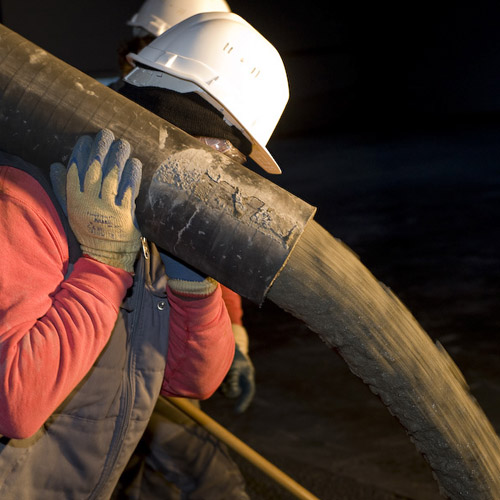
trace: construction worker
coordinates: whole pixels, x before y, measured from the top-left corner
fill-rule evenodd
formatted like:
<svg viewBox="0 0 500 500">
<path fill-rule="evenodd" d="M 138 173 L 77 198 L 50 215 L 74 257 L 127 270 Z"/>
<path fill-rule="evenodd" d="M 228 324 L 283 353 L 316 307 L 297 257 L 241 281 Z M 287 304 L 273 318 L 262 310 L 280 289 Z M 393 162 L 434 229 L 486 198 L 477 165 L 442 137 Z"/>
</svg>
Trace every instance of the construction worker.
<svg viewBox="0 0 500 500">
<path fill-rule="evenodd" d="M 0 353 L 2 357 L 0 396 L 0 492 L 1 498 L 166 498 L 163 483 L 176 484 L 176 493 L 188 498 L 220 498 L 249 499 L 230 462 L 214 462 L 197 448 L 192 453 L 183 446 L 180 452 L 202 472 L 195 479 L 183 469 L 173 469 L 162 458 L 170 453 L 163 429 L 168 422 L 159 403 L 169 394 L 198 399 L 207 398 L 221 382 L 234 358 L 234 338 L 219 284 L 182 264 L 142 239 L 135 223 L 134 203 L 141 177 L 141 163 L 131 157 L 130 146 L 105 129 L 96 136 L 80 138 L 66 168 L 59 163 L 51 168 L 51 185 L 38 168 L 6 153 L 0 157 L 0 212 L 4 220 L 1 228 L 4 256 L 0 269 Z M 199 122 L 204 122 L 214 134 L 201 133 L 220 151 L 242 160 L 246 152 L 267 169 L 278 168 L 266 150 L 263 132 L 272 128 L 268 119 L 278 121 L 279 115 L 260 121 L 260 99 L 242 79 L 235 91 L 246 90 L 248 102 L 254 102 L 247 115 L 227 105 L 227 112 L 239 118 L 234 125 L 202 97 L 164 87 L 142 87 L 135 78 L 142 76 L 134 70 L 134 77 L 123 89 L 138 89 L 138 99 L 155 89 L 181 100 L 183 115 L 189 115 L 188 103 L 192 98 Z M 287 93 L 286 78 L 279 80 L 281 61 L 273 49 L 254 29 L 234 14 L 224 13 L 223 18 L 209 17 L 197 24 L 197 15 L 185 21 L 190 41 L 206 34 L 211 40 L 218 32 L 234 43 L 225 49 L 230 57 L 242 55 L 242 40 L 248 38 L 260 64 L 252 64 L 252 57 L 236 57 L 240 64 L 247 60 L 255 92 L 265 88 L 285 105 Z M 165 43 L 176 26 L 154 41 Z M 273 83 L 285 84 L 279 95 L 274 93 Z M 225 68 L 220 68 L 220 84 L 226 82 Z M 211 96 L 226 100 L 217 90 Z M 234 77 L 249 73 L 234 71 Z"/>
<path fill-rule="evenodd" d="M 189 17 L 193 15 L 205 12 L 230 12 L 230 8 L 225 0 L 146 0 L 127 23 L 132 29 L 133 38 L 121 46 L 119 53 L 119 59 L 122 76 L 128 74 L 134 67 L 127 56 L 131 53 L 137 53 L 168 29 Z M 236 400 L 235 409 L 236 413 L 243 413 L 251 405 L 255 392 L 255 370 L 248 354 L 249 344 L 248 333 L 243 324 L 243 311 L 241 297 L 225 286 L 221 285 L 224 300 L 231 318 L 237 349 L 235 360 L 227 376 L 220 389 L 225 396 Z M 111 86 L 117 91 L 124 84 L 122 79 Z"/>
<path fill-rule="evenodd" d="M 230 12 L 214 12 L 194 15 L 170 28 L 139 52 L 129 54 L 128 58 L 134 69 L 125 76 L 118 92 L 238 162 L 245 163 L 247 155 L 268 172 L 279 173 L 279 168 L 266 146 L 288 100 L 288 86 L 286 74 L 281 58 L 273 46 L 242 18 Z M 133 473 L 141 470 L 143 484 L 150 484 L 144 477 L 154 477 L 166 492 L 168 479 L 184 493 L 183 486 L 196 484 L 198 489 L 192 490 L 193 498 L 225 498 L 217 488 L 218 478 L 205 472 L 206 464 L 199 456 L 210 456 L 213 467 L 220 471 L 223 467 L 215 467 L 219 460 L 227 466 L 225 447 L 180 415 L 176 416 L 164 403 L 164 420 L 157 427 L 164 430 L 148 437 L 149 449 L 142 451 L 145 457 L 154 457 L 156 471 L 161 463 L 162 477 L 152 475 L 151 458 L 146 458 L 140 468 L 134 458 L 128 468 L 132 475 L 126 485 L 139 481 Z M 242 376 L 251 364 L 247 355 L 248 342 L 245 334 L 242 339 L 236 336 L 236 343 L 242 346 L 236 351 L 232 366 L 238 374 L 236 391 L 254 377 Z M 231 480 L 236 481 L 237 473 L 232 469 Z M 163 450 L 156 457 L 157 450 Z"/>
</svg>

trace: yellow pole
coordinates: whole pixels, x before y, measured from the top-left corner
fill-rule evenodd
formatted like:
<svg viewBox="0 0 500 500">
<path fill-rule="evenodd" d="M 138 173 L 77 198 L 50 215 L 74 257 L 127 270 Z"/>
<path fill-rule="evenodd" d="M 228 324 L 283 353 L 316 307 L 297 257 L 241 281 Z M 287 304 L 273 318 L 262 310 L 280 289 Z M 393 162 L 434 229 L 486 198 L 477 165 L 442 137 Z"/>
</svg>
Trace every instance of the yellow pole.
<svg viewBox="0 0 500 500">
<path fill-rule="evenodd" d="M 187 400 L 183 398 L 169 397 L 168 400 L 175 406 L 186 414 L 212 434 L 255 466 L 290 492 L 297 498 L 303 500 L 320 500 L 267 460 L 210 417 Z"/>
</svg>

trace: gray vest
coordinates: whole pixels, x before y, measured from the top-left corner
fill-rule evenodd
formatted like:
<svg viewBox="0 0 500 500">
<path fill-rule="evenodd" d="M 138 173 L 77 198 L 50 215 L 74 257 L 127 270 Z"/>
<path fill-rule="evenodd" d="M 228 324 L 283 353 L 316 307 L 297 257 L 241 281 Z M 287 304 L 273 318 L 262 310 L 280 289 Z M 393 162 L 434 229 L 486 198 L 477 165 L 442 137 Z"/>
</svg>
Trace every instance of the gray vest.
<svg viewBox="0 0 500 500">
<path fill-rule="evenodd" d="M 5 500 L 53 500 L 108 499 L 147 425 L 159 394 L 164 374 L 167 349 L 169 308 L 165 292 L 166 278 L 158 251 L 152 244 L 150 251 L 142 251 L 136 265 L 134 283 L 123 303 L 109 342 L 88 374 L 33 437 L 21 440 L 4 437 L 0 438 L 0 499 Z M 40 170 L 16 157 L 0 153 L 0 164 L 13 166 L 28 172 L 41 183 L 58 209 L 68 236 L 71 261 L 79 256 L 79 248 L 48 181 Z"/>
</svg>

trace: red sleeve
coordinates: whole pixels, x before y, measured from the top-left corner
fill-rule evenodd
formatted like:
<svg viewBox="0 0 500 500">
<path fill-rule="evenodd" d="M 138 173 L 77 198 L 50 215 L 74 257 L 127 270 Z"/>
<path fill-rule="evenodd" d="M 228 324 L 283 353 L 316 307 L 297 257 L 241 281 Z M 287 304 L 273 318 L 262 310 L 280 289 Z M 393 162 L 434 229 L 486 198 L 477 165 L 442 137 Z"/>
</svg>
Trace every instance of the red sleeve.
<svg viewBox="0 0 500 500">
<path fill-rule="evenodd" d="M 24 172 L 10 167 L 0 167 L 0 205 L 2 254 L 0 268 L 0 434 L 16 438 L 28 437 L 35 432 L 88 372 L 108 340 L 116 319 L 119 306 L 132 280 L 129 273 L 88 258 L 78 259 L 68 279 L 64 279 L 68 266 L 68 252 L 66 236 L 56 210 L 47 194 L 33 178 Z"/>
<path fill-rule="evenodd" d="M 243 326 L 242 318 L 243 314 L 242 304 L 241 297 L 236 293 L 230 289 L 222 285 L 221 284 L 222 295 L 223 299 L 228 311 L 229 315 L 231 319 L 231 323 L 236 324 Z"/>
<path fill-rule="evenodd" d="M 162 390 L 164 396 L 177 396 L 198 399 L 205 399 L 211 396 L 222 382 L 230 367 L 234 356 L 234 338 L 231 327 L 231 322 L 222 298 L 219 285 L 214 293 L 205 298 L 191 301 L 183 299 L 175 295 L 167 287 L 167 292 L 171 308 L 170 318 L 169 341 L 166 370 Z"/>
</svg>

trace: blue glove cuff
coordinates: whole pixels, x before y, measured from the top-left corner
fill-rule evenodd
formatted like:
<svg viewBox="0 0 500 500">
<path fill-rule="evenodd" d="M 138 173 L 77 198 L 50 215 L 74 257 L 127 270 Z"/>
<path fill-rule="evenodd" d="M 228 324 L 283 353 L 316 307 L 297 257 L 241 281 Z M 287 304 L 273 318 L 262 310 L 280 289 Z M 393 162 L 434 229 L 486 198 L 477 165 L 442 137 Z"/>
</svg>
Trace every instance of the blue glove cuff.
<svg viewBox="0 0 500 500">
<path fill-rule="evenodd" d="M 160 256 L 164 265 L 166 274 L 169 279 L 176 279 L 188 281 L 195 281 L 200 282 L 205 280 L 206 276 L 201 274 L 194 270 L 188 267 L 184 264 L 163 252 L 164 251 L 160 251 Z"/>
</svg>

